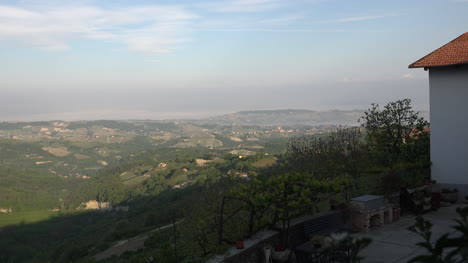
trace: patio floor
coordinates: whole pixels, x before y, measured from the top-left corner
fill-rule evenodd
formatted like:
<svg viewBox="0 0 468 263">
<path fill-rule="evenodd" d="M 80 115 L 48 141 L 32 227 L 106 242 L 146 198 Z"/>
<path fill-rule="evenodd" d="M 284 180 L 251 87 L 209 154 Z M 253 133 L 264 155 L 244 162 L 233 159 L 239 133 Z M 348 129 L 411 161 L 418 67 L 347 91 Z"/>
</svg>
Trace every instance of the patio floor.
<svg viewBox="0 0 468 263">
<path fill-rule="evenodd" d="M 367 233 L 354 234 L 359 237 L 368 237 L 372 239 L 370 246 L 363 250 L 360 255 L 366 258 L 361 262 L 370 263 L 387 263 L 406 262 L 418 255 L 426 253 L 425 249 L 415 245 L 415 244 L 423 240 L 418 235 L 406 229 L 415 223 L 415 215 L 407 215 L 402 217 L 397 221 L 382 227 L 373 229 Z M 433 224 L 433 240 L 434 240 L 446 233 L 451 233 L 455 232 L 451 227 L 455 225 L 454 219 L 459 218 L 455 208 L 466 206 L 461 204 L 457 204 L 449 207 L 443 207 L 436 211 L 427 213 L 422 216 L 427 219 Z"/>
</svg>

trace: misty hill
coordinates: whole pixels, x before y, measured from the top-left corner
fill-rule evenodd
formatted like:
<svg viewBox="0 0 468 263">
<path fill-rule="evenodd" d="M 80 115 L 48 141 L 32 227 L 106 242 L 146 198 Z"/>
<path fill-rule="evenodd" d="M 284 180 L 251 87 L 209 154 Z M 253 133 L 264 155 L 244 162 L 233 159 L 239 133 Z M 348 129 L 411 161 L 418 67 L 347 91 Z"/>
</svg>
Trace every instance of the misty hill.
<svg viewBox="0 0 468 263">
<path fill-rule="evenodd" d="M 296 125 L 296 124 L 313 126 L 326 125 L 334 125 L 338 124 L 351 126 L 358 125 L 358 120 L 363 114 L 364 110 L 339 110 L 317 111 L 309 110 L 287 109 L 282 110 L 267 110 L 245 111 L 208 118 L 199 121 L 200 123 L 222 125 L 230 125 L 234 124 L 243 125 L 255 125 L 259 126 L 280 125 Z"/>
</svg>

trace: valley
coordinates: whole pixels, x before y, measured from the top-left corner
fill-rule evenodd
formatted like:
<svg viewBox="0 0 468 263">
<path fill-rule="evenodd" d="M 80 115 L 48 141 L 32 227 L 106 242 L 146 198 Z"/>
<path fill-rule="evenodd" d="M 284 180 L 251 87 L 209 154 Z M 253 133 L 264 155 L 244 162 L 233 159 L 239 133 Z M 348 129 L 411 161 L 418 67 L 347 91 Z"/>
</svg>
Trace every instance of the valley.
<svg viewBox="0 0 468 263">
<path fill-rule="evenodd" d="M 267 167 L 275 163 L 275 155 L 285 151 L 290 138 L 306 135 L 319 135 L 341 126 L 340 124 L 334 125 L 310 126 L 301 124 L 287 125 L 243 125 L 232 123 L 220 124 L 217 117 L 216 120 L 168 121 L 143 121 L 139 120 L 117 121 L 80 121 L 8 122 L 0 123 L 0 188 L 2 195 L 0 199 L 0 226 L 36 221 L 71 211 L 76 211 L 78 207 L 87 208 L 83 203 L 97 199 L 101 195 L 106 195 L 105 201 L 121 202 L 128 198 L 128 192 L 135 191 L 139 194 L 156 194 L 148 185 L 157 184 L 159 191 L 166 189 L 181 189 L 220 173 L 231 174 L 242 177 L 255 175 L 255 170 Z M 118 184 L 120 188 L 107 195 L 102 193 L 101 184 L 96 182 L 105 174 L 113 176 L 111 181 Z M 235 114 L 231 114 L 230 120 L 238 121 L 246 114 L 259 119 L 263 113 L 271 117 L 277 113 L 277 122 L 282 119 L 283 111 L 238 113 L 239 117 L 234 118 Z M 305 114 L 301 111 L 297 111 L 299 116 L 294 117 L 289 109 L 284 111 L 295 120 Z M 237 166 L 232 169 L 219 167 L 232 166 L 234 162 Z M 114 193 L 118 191 L 122 192 L 118 198 Z M 291 120 L 283 119 L 285 123 Z"/>
</svg>

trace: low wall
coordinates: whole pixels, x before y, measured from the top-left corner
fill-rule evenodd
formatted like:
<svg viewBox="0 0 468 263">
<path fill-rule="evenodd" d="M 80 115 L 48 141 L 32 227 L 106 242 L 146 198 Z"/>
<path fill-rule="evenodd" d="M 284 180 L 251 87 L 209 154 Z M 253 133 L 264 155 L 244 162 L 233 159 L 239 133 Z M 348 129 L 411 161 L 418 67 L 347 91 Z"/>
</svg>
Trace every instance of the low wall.
<svg viewBox="0 0 468 263">
<path fill-rule="evenodd" d="M 270 247 L 274 248 L 274 246 L 280 243 L 280 233 L 283 225 L 279 224 L 273 230 L 269 230 L 258 233 L 250 239 L 244 241 L 244 249 L 230 248 L 225 254 L 223 258 L 214 257 L 207 261 L 207 263 L 219 263 L 223 262 L 228 263 L 260 263 L 265 261 L 263 247 Z M 304 233 L 304 223 L 315 218 L 319 217 L 328 212 L 316 214 L 292 219 L 290 223 L 289 234 L 289 247 L 293 248 L 307 241 L 308 239 Z"/>
<path fill-rule="evenodd" d="M 288 241 L 289 247 L 294 248 L 308 241 L 310 237 L 305 235 L 304 230 L 304 223 L 331 214 L 338 212 L 335 210 L 331 210 L 311 215 L 304 216 L 292 219 L 290 223 L 289 234 L 289 239 Z M 350 222 L 350 216 L 348 210 L 343 210 L 341 216 L 345 216 L 344 221 L 348 223 Z M 282 225 L 278 224 L 275 229 L 281 232 L 282 228 Z"/>
<path fill-rule="evenodd" d="M 234 247 L 230 249 L 225 253 L 223 259 L 216 256 L 207 261 L 207 263 L 219 263 L 223 262 L 230 263 L 255 263 L 264 262 L 264 256 L 263 247 L 272 247 L 280 242 L 280 235 L 278 231 L 272 230 L 267 230 L 256 234 L 250 239 L 244 240 L 244 249 L 238 249 Z"/>
</svg>

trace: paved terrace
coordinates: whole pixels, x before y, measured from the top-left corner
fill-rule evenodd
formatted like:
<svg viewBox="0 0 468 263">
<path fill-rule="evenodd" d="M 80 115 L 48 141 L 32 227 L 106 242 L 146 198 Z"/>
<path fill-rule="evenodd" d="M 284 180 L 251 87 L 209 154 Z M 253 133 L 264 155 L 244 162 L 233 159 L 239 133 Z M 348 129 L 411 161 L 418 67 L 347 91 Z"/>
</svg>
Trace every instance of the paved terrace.
<svg viewBox="0 0 468 263">
<path fill-rule="evenodd" d="M 373 229 L 367 233 L 354 234 L 359 237 L 368 237 L 372 239 L 370 246 L 363 250 L 361 254 L 365 259 L 361 262 L 366 263 L 391 263 L 408 262 L 411 258 L 424 253 L 428 250 L 415 245 L 415 244 L 423 240 L 418 235 L 406 229 L 415 223 L 415 215 L 407 215 L 402 217 L 397 221 L 382 227 Z M 443 207 L 436 211 L 423 214 L 424 218 L 429 220 L 433 224 L 432 231 L 434 240 L 446 233 L 452 233 L 456 232 L 451 227 L 455 225 L 454 219 L 459 218 L 456 212 L 456 207 L 463 207 L 464 205 L 459 204 L 448 207 Z"/>
<path fill-rule="evenodd" d="M 425 249 L 415 245 L 415 244 L 423 240 L 418 235 L 406 229 L 415 223 L 416 215 L 406 215 L 391 224 L 387 224 L 382 227 L 372 229 L 367 233 L 352 234 L 357 237 L 368 237 L 372 239 L 372 243 L 359 254 L 364 257 L 363 263 L 402 263 L 407 262 L 415 256 L 426 253 Z M 271 230 L 259 233 L 251 240 L 245 240 L 245 250 L 239 250 L 235 248 L 231 248 L 227 254 L 230 255 L 226 258 L 220 258 L 214 257 L 207 262 L 212 263 L 218 263 L 222 262 L 229 263 L 243 263 L 264 262 L 263 254 L 259 257 L 254 253 L 246 253 L 247 250 L 258 249 L 256 246 L 262 247 L 263 243 L 268 244 L 278 242 L 273 240 L 266 241 L 278 235 L 277 231 Z M 431 221 L 434 240 L 446 233 L 454 233 L 455 231 L 451 227 L 455 225 L 454 219 L 459 218 L 456 209 L 465 205 L 459 204 L 448 207 L 443 207 L 436 211 L 427 213 L 422 216 Z M 307 220 L 310 216 L 296 219 L 296 221 L 302 221 Z M 294 255 L 291 262 L 296 262 Z M 302 224 L 299 230 L 302 231 Z"/>
</svg>

